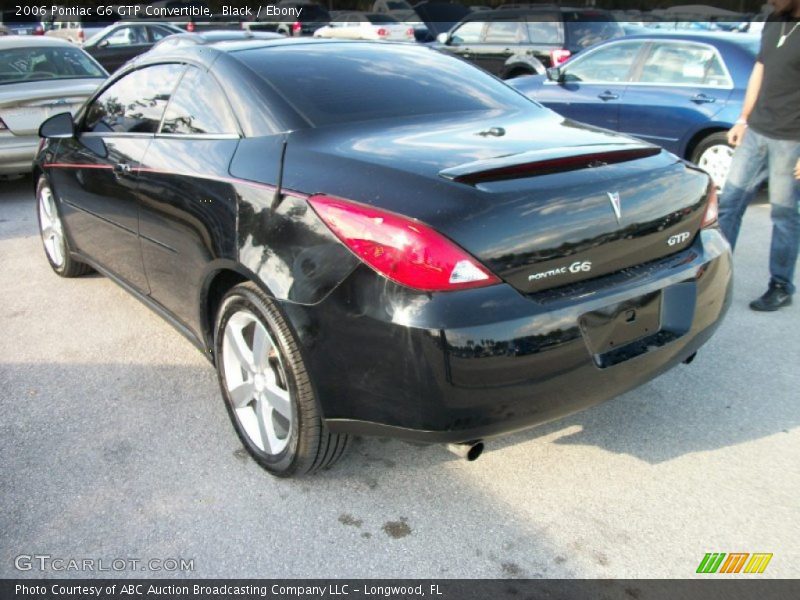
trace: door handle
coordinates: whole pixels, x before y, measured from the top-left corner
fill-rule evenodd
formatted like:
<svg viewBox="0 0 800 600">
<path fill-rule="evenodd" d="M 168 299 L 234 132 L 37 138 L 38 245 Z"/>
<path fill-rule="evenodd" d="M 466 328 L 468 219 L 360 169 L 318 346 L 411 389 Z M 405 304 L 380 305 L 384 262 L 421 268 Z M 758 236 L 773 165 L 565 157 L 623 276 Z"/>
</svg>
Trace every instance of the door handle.
<svg viewBox="0 0 800 600">
<path fill-rule="evenodd" d="M 703 93 L 698 93 L 690 99 L 693 102 L 698 104 L 709 103 L 714 103 L 716 100 L 716 98 L 707 95 Z"/>
<path fill-rule="evenodd" d="M 598 98 L 604 101 L 613 100 L 619 99 L 619 95 L 608 90 L 606 90 L 598 95 Z"/>
<path fill-rule="evenodd" d="M 130 164 L 126 163 L 116 163 L 113 168 L 114 173 L 120 175 L 126 175 L 131 172 L 131 168 Z"/>
</svg>

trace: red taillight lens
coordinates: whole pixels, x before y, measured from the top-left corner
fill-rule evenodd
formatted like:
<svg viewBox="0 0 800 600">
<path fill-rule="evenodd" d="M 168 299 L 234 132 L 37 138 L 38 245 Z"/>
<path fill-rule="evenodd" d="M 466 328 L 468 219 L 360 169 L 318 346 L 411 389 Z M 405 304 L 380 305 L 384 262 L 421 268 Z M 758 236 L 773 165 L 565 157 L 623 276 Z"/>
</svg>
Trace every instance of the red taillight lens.
<svg viewBox="0 0 800 600">
<path fill-rule="evenodd" d="M 408 218 L 370 206 L 322 195 L 310 197 L 309 202 L 320 217 L 345 245 L 359 258 L 377 272 L 397 283 L 420 291 L 447 291 L 488 286 L 500 283 L 499 279 L 463 250 L 428 226 Z"/>
<path fill-rule="evenodd" d="M 407 37 L 412 38 L 416 37 L 415 36 L 415 32 L 413 27 L 412 29 L 411 27 L 407 29 L 406 33 Z"/>
<path fill-rule="evenodd" d="M 78 31 L 77 36 L 78 39 L 82 44 L 85 40 L 85 33 L 82 29 Z"/>
<path fill-rule="evenodd" d="M 186 30 L 188 32 L 194 32 L 195 30 L 195 26 L 194 22 L 191 21 L 187 23 Z"/>
<path fill-rule="evenodd" d="M 376 33 L 380 37 L 385 37 L 389 35 L 389 33 L 387 29 L 383 28 L 379 28 Z"/>
<path fill-rule="evenodd" d="M 713 181 L 709 186 L 707 207 L 701 224 L 702 229 L 713 225 L 717 222 L 719 210 L 718 201 L 718 196 L 716 188 Z"/>
<path fill-rule="evenodd" d="M 292 26 L 292 30 L 293 34 L 298 34 L 302 31 L 302 26 L 301 22 L 297 21 L 295 22 L 294 22 Z"/>
<path fill-rule="evenodd" d="M 551 66 L 558 66 L 565 62 L 569 59 L 571 55 L 571 51 L 567 49 L 554 49 L 550 51 L 551 62 Z"/>
<path fill-rule="evenodd" d="M 42 25 L 38 25 L 34 31 L 34 35 L 44 35 L 45 31 L 44 32 L 44 28 Z"/>
</svg>

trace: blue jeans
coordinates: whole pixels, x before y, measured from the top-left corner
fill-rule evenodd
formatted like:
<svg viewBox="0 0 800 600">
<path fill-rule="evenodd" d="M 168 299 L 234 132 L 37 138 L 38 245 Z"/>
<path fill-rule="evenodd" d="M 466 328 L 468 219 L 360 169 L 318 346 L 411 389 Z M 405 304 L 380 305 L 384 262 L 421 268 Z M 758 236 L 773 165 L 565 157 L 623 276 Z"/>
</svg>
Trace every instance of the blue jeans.
<svg viewBox="0 0 800 600">
<path fill-rule="evenodd" d="M 793 280 L 800 239 L 800 214 L 798 208 L 800 197 L 800 182 L 794 176 L 793 171 L 800 154 L 800 142 L 772 139 L 748 128 L 741 144 L 735 151 L 727 180 L 720 197 L 719 221 L 721 229 L 733 248 L 735 246 L 745 209 L 757 191 L 760 184 L 768 177 L 772 221 L 773 225 L 769 264 L 771 282 L 783 285 L 791 295 L 795 290 Z"/>
</svg>

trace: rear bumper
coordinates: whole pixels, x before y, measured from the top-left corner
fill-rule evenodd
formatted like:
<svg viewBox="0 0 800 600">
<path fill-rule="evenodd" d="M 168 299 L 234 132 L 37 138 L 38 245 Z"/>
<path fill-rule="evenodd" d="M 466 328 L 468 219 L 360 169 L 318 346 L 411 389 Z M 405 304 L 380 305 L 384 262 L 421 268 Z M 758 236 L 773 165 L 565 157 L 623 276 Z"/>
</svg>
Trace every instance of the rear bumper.
<svg viewBox="0 0 800 600">
<path fill-rule="evenodd" d="M 33 161 L 38 147 L 39 139 L 37 136 L 18 136 L 5 132 L 0 135 L 0 175 L 4 175 L 28 173 L 32 171 Z"/>
<path fill-rule="evenodd" d="M 321 302 L 312 306 L 282 305 L 300 339 L 328 426 L 334 432 L 387 436 L 428 443 L 468 441 L 512 432 L 565 416 L 611 398 L 643 384 L 689 357 L 708 340 L 729 308 L 732 278 L 730 248 L 717 229 L 701 231 L 692 247 L 663 260 L 566 289 L 527 296 L 504 284 L 482 289 L 445 294 L 418 294 L 389 282 L 362 267 Z M 626 324 L 632 309 L 635 320 Z"/>
</svg>

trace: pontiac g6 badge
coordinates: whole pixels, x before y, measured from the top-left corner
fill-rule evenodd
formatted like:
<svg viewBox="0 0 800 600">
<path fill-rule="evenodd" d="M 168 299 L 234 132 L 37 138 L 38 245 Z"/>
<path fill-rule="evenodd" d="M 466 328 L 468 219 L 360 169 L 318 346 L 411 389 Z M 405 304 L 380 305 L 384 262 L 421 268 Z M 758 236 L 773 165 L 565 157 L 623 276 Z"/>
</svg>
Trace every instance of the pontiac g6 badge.
<svg viewBox="0 0 800 600">
<path fill-rule="evenodd" d="M 619 224 L 621 217 L 621 209 L 620 196 L 618 192 L 607 192 L 610 201 L 615 214 L 616 219 Z"/>
</svg>

